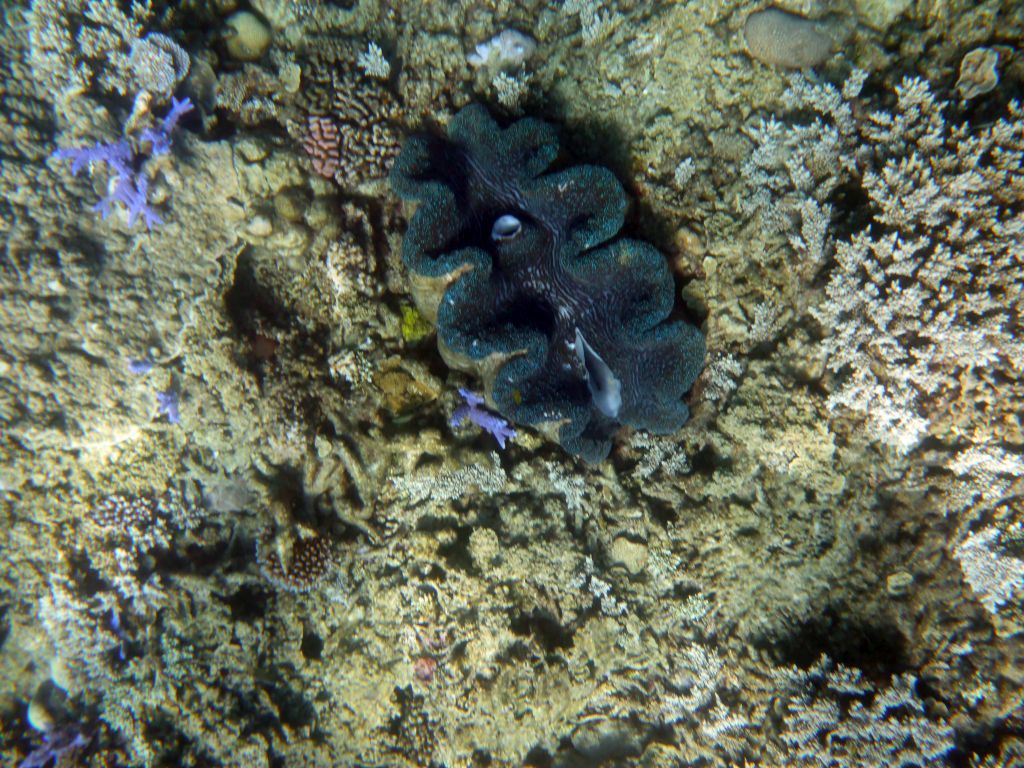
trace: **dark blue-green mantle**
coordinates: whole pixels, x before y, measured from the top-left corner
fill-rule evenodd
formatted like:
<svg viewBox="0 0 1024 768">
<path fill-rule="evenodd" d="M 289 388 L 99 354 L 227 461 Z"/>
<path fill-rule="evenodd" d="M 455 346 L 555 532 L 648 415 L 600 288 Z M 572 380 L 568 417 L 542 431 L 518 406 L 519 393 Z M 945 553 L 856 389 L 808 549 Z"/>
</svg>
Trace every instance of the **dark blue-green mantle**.
<svg viewBox="0 0 1024 768">
<path fill-rule="evenodd" d="M 703 367 L 704 338 L 698 329 L 684 321 L 668 319 L 674 307 L 674 281 L 662 254 L 644 241 L 615 237 L 622 227 L 627 200 L 621 185 L 607 168 L 584 165 L 544 174 L 559 152 L 556 130 L 547 123 L 527 117 L 502 130 L 483 107 L 472 104 L 452 118 L 447 137 L 416 135 L 406 142 L 391 172 L 391 185 L 403 199 L 419 201 L 403 241 L 403 261 L 410 271 L 413 295 L 423 313 L 437 324 L 439 348 L 448 365 L 481 376 L 488 403 L 513 423 L 539 428 L 569 451 L 593 463 L 606 457 L 621 424 L 662 434 L 678 430 L 690 415 L 683 398 Z M 595 365 L 621 387 L 621 402 L 614 408 L 595 388 Z M 584 339 L 593 355 L 583 356 L 579 339 Z"/>
</svg>

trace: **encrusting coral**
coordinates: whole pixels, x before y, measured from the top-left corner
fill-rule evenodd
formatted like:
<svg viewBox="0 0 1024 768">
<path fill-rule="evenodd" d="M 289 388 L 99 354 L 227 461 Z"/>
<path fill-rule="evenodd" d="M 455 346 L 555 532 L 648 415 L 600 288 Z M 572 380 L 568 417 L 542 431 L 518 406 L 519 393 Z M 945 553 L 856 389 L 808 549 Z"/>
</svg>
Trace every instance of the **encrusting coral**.
<svg viewBox="0 0 1024 768">
<path fill-rule="evenodd" d="M 403 199 L 421 201 L 403 241 L 403 261 L 411 271 L 414 298 L 426 316 L 437 321 L 440 351 L 450 366 L 482 376 L 488 402 L 512 422 L 535 426 L 572 453 L 594 463 L 608 456 L 613 436 L 621 424 L 663 434 L 677 430 L 690 415 L 682 398 L 699 374 L 704 358 L 704 339 L 696 327 L 668 317 L 674 305 L 674 283 L 663 255 L 642 241 L 615 237 L 623 223 L 627 197 L 608 168 L 577 166 L 544 175 L 559 151 L 555 128 L 536 119 L 522 119 L 502 131 L 484 108 L 474 104 L 462 110 L 450 123 L 447 139 L 415 136 L 405 144 L 391 174 L 392 186 Z"/>
</svg>

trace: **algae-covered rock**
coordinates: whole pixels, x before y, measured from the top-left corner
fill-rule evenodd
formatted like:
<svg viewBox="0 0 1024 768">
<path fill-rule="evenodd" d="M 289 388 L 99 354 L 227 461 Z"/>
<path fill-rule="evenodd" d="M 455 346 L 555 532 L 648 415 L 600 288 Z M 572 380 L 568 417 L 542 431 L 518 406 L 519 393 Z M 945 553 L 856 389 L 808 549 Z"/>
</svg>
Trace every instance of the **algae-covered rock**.
<svg viewBox="0 0 1024 768">
<path fill-rule="evenodd" d="M 273 39 L 273 34 L 269 26 L 256 14 L 250 11 L 238 11 L 228 18 L 225 25 L 225 43 L 228 53 L 237 60 L 246 62 L 259 60 L 265 54 Z"/>
<path fill-rule="evenodd" d="M 756 59 L 764 63 L 784 68 L 799 69 L 814 67 L 822 64 L 837 51 L 841 30 L 835 22 L 813 20 L 778 8 L 770 7 L 750 14 L 744 23 L 744 34 L 748 51 Z"/>
</svg>

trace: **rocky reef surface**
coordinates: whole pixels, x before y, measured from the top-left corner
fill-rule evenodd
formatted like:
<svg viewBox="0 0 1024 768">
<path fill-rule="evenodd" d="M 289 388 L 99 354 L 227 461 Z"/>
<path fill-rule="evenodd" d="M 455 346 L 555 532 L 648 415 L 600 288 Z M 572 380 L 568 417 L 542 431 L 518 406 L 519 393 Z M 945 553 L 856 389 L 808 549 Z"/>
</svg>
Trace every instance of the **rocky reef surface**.
<svg viewBox="0 0 1024 768">
<path fill-rule="evenodd" d="M 0 759 L 5 765 L 404 766 L 1009 766 L 1023 763 L 1024 375 L 1024 112 L 1021 107 L 1023 10 L 1017 2 L 679 2 L 381 2 L 26 0 L 5 5 L 0 40 L 0 234 Z M 417 130 L 443 136 L 467 104 L 482 104 L 506 127 L 527 116 L 558 125 L 570 165 L 605 166 L 625 191 L 621 236 L 649 241 L 669 267 L 673 299 L 706 338 L 706 365 L 684 401 L 691 419 L 672 434 L 610 429 L 607 459 L 589 465 L 522 424 L 498 446 L 483 404 L 462 399 L 478 382 L 443 363 L 434 324 L 400 255 L 410 213 L 386 183 L 403 141 Z M 793 61 L 794 35 L 808 35 L 815 61 Z"/>
</svg>

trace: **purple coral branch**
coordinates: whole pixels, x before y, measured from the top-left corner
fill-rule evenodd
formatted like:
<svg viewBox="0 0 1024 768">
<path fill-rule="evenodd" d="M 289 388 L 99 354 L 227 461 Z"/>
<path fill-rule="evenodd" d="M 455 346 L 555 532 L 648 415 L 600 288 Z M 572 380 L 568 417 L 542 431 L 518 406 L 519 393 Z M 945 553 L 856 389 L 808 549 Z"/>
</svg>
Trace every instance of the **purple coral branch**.
<svg viewBox="0 0 1024 768">
<path fill-rule="evenodd" d="M 91 147 L 74 147 L 57 149 L 52 156 L 56 159 L 72 159 L 72 173 L 76 175 L 91 164 L 98 162 L 104 162 L 108 164 L 120 175 L 129 175 L 133 173 L 132 166 L 133 152 L 127 139 L 110 144 L 96 144 Z"/>
<path fill-rule="evenodd" d="M 141 135 L 141 140 L 151 145 L 150 155 L 155 156 L 169 154 L 171 146 L 171 135 L 181 117 L 194 108 L 189 98 L 181 100 L 172 97 L 172 104 L 170 109 L 163 119 L 159 129 L 145 129 Z"/>
<path fill-rule="evenodd" d="M 89 744 L 91 737 L 83 734 L 70 726 L 66 726 L 43 732 L 43 743 L 30 754 L 19 764 L 19 768 L 44 768 L 52 762 L 54 766 L 59 765 L 64 757 L 78 751 Z"/>
<path fill-rule="evenodd" d="M 114 202 L 120 202 L 126 209 L 129 228 L 140 216 L 149 230 L 164 222 L 148 204 L 148 178 L 137 169 L 143 156 L 136 153 L 129 141 L 124 139 L 114 143 L 57 149 L 52 155 L 55 159 L 72 161 L 72 173 L 76 175 L 95 163 L 104 162 L 115 172 L 114 190 L 93 207 L 105 220 L 109 215 Z M 156 129 L 146 129 L 141 135 L 141 142 L 149 145 L 149 156 L 169 154 L 171 147 L 173 130 L 183 115 L 194 108 L 188 97 L 182 100 L 172 98 L 171 108 Z"/>
<path fill-rule="evenodd" d="M 481 396 L 463 388 L 459 388 L 458 392 L 466 403 L 455 409 L 449 424 L 454 428 L 461 426 L 467 419 L 482 429 L 494 436 L 501 449 L 505 448 L 506 440 L 516 436 L 516 432 L 505 419 L 483 408 L 484 400 Z"/>
<path fill-rule="evenodd" d="M 158 410 L 159 414 L 165 416 L 170 424 L 178 424 L 180 420 L 179 401 L 179 394 L 172 388 L 158 393 L 157 394 Z"/>
</svg>

